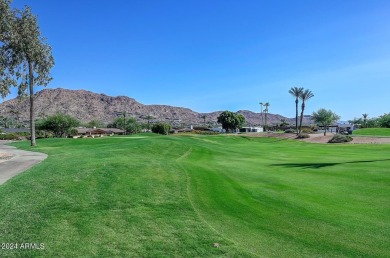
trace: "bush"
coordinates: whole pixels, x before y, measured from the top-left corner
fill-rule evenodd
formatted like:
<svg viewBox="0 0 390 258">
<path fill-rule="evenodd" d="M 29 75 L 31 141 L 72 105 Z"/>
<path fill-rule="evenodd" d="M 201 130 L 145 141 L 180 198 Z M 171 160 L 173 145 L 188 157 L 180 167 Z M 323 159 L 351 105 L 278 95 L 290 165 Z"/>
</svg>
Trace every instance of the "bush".
<svg viewBox="0 0 390 258">
<path fill-rule="evenodd" d="M 390 128 L 390 112 L 389 114 L 385 114 L 381 116 L 380 117 L 378 120 L 378 122 L 380 126 L 380 127 L 389 128 Z"/>
<path fill-rule="evenodd" d="M 302 128 L 302 132 L 300 133 L 303 133 L 308 134 L 313 133 L 313 129 L 311 128 Z M 306 138 L 308 138 L 307 136 Z"/>
<path fill-rule="evenodd" d="M 289 128 L 291 129 L 287 129 L 283 132 L 288 133 L 296 133 L 296 131 L 297 130 L 293 129 Z"/>
<path fill-rule="evenodd" d="M 166 123 L 157 123 L 152 126 L 152 132 L 155 133 L 156 133 L 164 135 L 168 135 L 171 129 L 171 125 Z"/>
<path fill-rule="evenodd" d="M 70 129 L 79 125 L 80 122 L 77 119 L 65 114 L 58 113 L 58 114 L 53 115 L 46 118 L 37 122 L 35 127 L 39 130 L 49 131 L 51 132 L 58 137 L 61 137 L 66 136 Z"/>
<path fill-rule="evenodd" d="M 0 134 L 0 140 L 18 140 L 22 137 L 14 133 L 8 133 L 6 134 Z"/>
<path fill-rule="evenodd" d="M 352 141 L 354 139 L 351 136 L 347 135 L 346 135 L 337 134 L 333 136 L 328 142 L 329 143 L 343 143 Z"/>
<path fill-rule="evenodd" d="M 298 135 L 297 138 L 298 139 L 302 139 L 311 137 L 309 135 L 305 133 L 302 133 Z"/>
</svg>

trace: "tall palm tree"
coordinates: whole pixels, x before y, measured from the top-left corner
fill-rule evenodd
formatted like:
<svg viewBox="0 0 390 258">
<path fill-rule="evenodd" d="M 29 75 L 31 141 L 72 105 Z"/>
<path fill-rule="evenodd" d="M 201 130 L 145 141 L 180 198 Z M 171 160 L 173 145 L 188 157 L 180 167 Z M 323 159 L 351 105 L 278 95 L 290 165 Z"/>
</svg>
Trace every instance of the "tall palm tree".
<svg viewBox="0 0 390 258">
<path fill-rule="evenodd" d="M 264 103 L 262 102 L 258 103 L 260 104 L 261 112 L 261 126 L 263 126 L 263 107 Z"/>
<path fill-rule="evenodd" d="M 296 108 L 296 115 L 295 119 L 296 123 L 296 131 L 298 136 L 298 104 L 300 96 L 304 90 L 304 88 L 300 87 L 292 87 L 289 91 L 290 94 L 296 98 L 295 100 Z"/>
<path fill-rule="evenodd" d="M 265 123 L 264 129 L 266 132 L 267 126 L 267 119 L 268 107 L 270 106 L 269 102 L 267 102 L 264 104 L 265 110 L 264 108 Z"/>
<path fill-rule="evenodd" d="M 303 116 L 305 107 L 305 102 L 311 98 L 315 96 L 314 95 L 311 91 L 312 90 L 307 89 L 303 91 L 302 92 L 299 97 L 300 98 L 302 102 L 301 107 L 301 113 L 300 120 L 299 133 L 301 133 L 302 127 Z"/>
<path fill-rule="evenodd" d="M 363 119 L 364 128 L 365 127 L 367 127 L 367 120 L 368 114 L 364 113 L 363 115 L 362 113 Z"/>
</svg>

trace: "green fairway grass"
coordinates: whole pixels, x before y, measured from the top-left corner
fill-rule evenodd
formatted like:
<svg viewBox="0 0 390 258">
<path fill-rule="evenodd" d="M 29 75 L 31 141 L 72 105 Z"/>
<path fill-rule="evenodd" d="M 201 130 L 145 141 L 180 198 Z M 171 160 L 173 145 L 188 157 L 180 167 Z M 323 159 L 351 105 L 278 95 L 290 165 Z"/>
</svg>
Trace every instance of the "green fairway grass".
<svg viewBox="0 0 390 258">
<path fill-rule="evenodd" d="M 390 237 L 390 145 L 322 145 L 283 139 L 229 136 L 154 136 L 140 135 L 143 137 L 128 137 L 84 139 L 41 139 L 34 150 L 50 154 L 45 161 L 0 186 L 0 240 L 4 243 L 44 243 L 44 250 L 0 250 L 0 257 L 192 257 L 384 257 L 390 253 L 389 241 Z M 24 149 L 31 149 L 26 141 L 13 144 Z"/>
<path fill-rule="evenodd" d="M 354 130 L 353 133 L 353 135 L 356 135 L 361 136 L 359 135 L 366 136 L 386 136 L 390 137 L 390 128 L 364 128 L 362 129 Z"/>
</svg>

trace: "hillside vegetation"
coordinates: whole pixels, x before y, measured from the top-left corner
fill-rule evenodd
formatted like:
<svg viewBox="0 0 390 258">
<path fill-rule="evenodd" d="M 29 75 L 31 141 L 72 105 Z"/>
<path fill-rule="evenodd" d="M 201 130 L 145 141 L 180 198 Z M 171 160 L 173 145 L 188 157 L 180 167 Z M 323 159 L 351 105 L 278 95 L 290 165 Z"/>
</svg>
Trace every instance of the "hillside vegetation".
<svg viewBox="0 0 390 258">
<path fill-rule="evenodd" d="M 214 257 L 218 256 L 235 257 L 386 257 L 390 252 L 388 241 L 390 237 L 390 175 L 388 171 L 390 145 L 319 145 L 283 139 L 218 136 L 152 136 L 143 135 L 134 137 L 71 139 L 42 139 L 34 150 L 48 153 L 49 157 L 45 161 L 0 186 L 1 205 L 0 210 L 0 239 L 4 242 L 26 242 L 44 243 L 44 250 L 1 250 L 1 256 L 12 257 L 28 256 L 51 257 Z M 24 149 L 30 149 L 26 141 L 14 145 Z"/>
</svg>

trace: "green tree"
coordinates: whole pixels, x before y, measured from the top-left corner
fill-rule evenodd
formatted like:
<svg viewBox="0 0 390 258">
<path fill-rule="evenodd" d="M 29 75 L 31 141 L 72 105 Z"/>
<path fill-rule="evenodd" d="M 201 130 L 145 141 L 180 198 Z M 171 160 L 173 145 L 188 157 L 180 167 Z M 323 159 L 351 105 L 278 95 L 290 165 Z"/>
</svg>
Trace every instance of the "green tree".
<svg viewBox="0 0 390 258">
<path fill-rule="evenodd" d="M 285 118 L 282 118 L 280 121 L 280 125 L 278 126 L 283 127 L 290 125 L 289 124 Z"/>
<path fill-rule="evenodd" d="M 0 127 L 9 128 L 10 128 L 10 127 L 12 123 L 12 119 L 8 117 L 4 116 L 0 116 Z"/>
<path fill-rule="evenodd" d="M 334 122 L 335 122 L 340 119 L 340 116 L 339 116 L 330 110 L 327 110 L 323 108 L 322 108 L 315 112 L 312 113 L 312 118 L 314 122 L 324 127 L 324 137 L 326 134 L 326 128 Z"/>
<path fill-rule="evenodd" d="M 224 111 L 219 115 L 217 119 L 218 123 L 222 124 L 222 128 L 226 130 L 226 132 L 235 130 L 237 128 L 241 128 L 245 122 L 245 118 L 243 115 L 231 112 L 232 111 Z"/>
<path fill-rule="evenodd" d="M 14 21 L 14 17 L 12 12 L 10 8 L 10 0 L 0 0 L 0 97 L 5 98 L 10 92 L 10 88 L 17 85 L 17 82 L 14 76 L 16 71 L 16 65 L 14 61 L 13 63 L 12 52 L 9 48 L 9 44 L 11 40 L 12 34 L 12 25 Z"/>
<path fill-rule="evenodd" d="M 301 107 L 301 114 L 300 118 L 299 133 L 301 133 L 302 129 L 302 125 L 304 112 L 305 108 L 305 102 L 311 98 L 315 96 L 314 95 L 311 91 L 312 90 L 307 89 L 305 90 L 303 90 L 299 97 L 300 98 L 302 102 Z"/>
<path fill-rule="evenodd" d="M 138 133 L 142 130 L 141 125 L 137 123 L 136 119 L 133 117 L 127 118 L 126 120 L 126 117 L 119 117 L 115 119 L 113 123 L 113 126 L 119 129 L 121 129 L 127 132 L 127 133 L 134 134 Z"/>
<path fill-rule="evenodd" d="M 390 128 L 390 113 L 386 114 L 385 112 L 385 114 L 379 117 L 378 119 L 378 123 L 380 127 Z"/>
<path fill-rule="evenodd" d="M 49 131 L 51 132 L 58 137 L 62 137 L 67 135 L 66 134 L 70 133 L 70 129 L 76 127 L 81 123 L 75 118 L 71 117 L 71 116 L 59 113 L 48 117 L 37 122 L 37 129 L 40 130 Z"/>
<path fill-rule="evenodd" d="M 295 123 L 297 135 L 298 135 L 298 107 L 299 99 L 301 95 L 304 90 L 304 88 L 300 87 L 292 87 L 289 91 L 290 94 L 295 97 L 296 114 L 295 119 L 296 123 Z"/>
<path fill-rule="evenodd" d="M 380 127 L 379 120 L 381 118 L 370 118 L 372 119 L 368 119 L 366 122 L 366 127 L 369 128 L 373 128 Z"/>
<path fill-rule="evenodd" d="M 14 10 L 8 20 L 10 25 L 5 29 L 9 30 L 3 38 L 0 54 L 2 63 L 0 71 L 3 82 L 1 88 L 1 94 L 7 94 L 11 85 L 18 83 L 19 94 L 24 94 L 28 87 L 30 104 L 30 119 L 31 141 L 31 146 L 36 146 L 35 135 L 34 100 L 34 85 L 46 86 L 51 80 L 50 71 L 54 64 L 54 60 L 51 52 L 51 48 L 45 41 L 40 32 L 38 24 L 37 17 L 32 13 L 30 7 L 20 10 Z M 10 2 L 2 0 L 1 8 L 4 8 L 4 3 Z"/>
<path fill-rule="evenodd" d="M 168 135 L 171 129 L 171 125 L 166 123 L 157 123 L 152 126 L 152 132 L 155 133 L 156 133 L 164 135 Z"/>
<path fill-rule="evenodd" d="M 100 120 L 94 119 L 92 120 L 86 124 L 86 127 L 91 128 L 101 128 L 105 126 Z"/>
<path fill-rule="evenodd" d="M 150 130 L 151 129 L 150 122 L 150 121 L 154 119 L 155 118 L 151 115 L 147 115 L 149 116 L 146 116 L 147 124 L 147 129 Z"/>
</svg>

